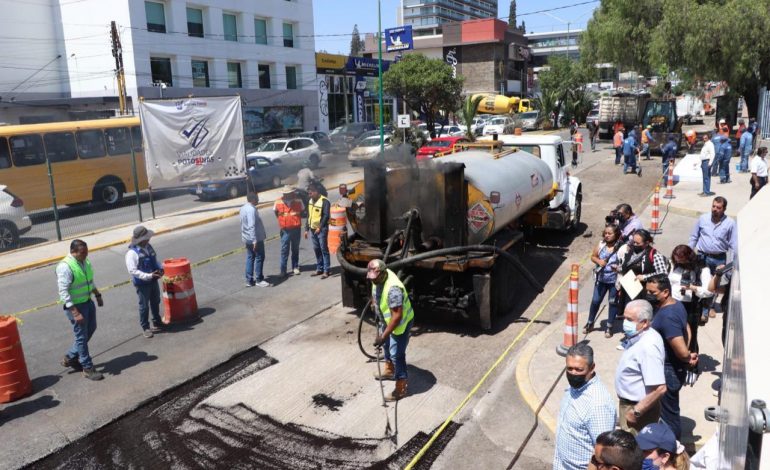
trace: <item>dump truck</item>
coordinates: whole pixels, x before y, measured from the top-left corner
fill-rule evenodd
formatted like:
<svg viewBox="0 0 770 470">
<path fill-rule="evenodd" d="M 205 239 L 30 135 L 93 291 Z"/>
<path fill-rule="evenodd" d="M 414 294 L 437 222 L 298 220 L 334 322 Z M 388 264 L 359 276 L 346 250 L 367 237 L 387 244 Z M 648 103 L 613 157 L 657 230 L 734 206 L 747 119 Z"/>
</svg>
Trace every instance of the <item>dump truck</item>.
<svg viewBox="0 0 770 470">
<path fill-rule="evenodd" d="M 647 102 L 650 98 L 649 94 L 639 94 L 620 93 L 610 96 L 604 96 L 600 98 L 599 107 L 599 139 L 611 139 L 614 133 L 614 127 L 617 122 L 621 122 L 627 130 L 640 123 Z"/>
<path fill-rule="evenodd" d="M 479 96 L 484 96 L 479 104 L 477 109 L 479 113 L 492 114 L 516 114 L 535 110 L 528 98 L 508 97 L 503 95 L 487 94 L 472 95 L 471 100 Z"/>
<path fill-rule="evenodd" d="M 343 306 L 355 308 L 364 308 L 370 296 L 370 287 L 365 278 L 365 267 L 371 259 L 382 259 L 405 283 L 418 316 L 421 311 L 458 315 L 489 330 L 495 316 L 510 309 L 516 300 L 516 291 L 510 287 L 514 276 L 522 277 L 539 293 L 543 288 L 515 253 L 514 248 L 528 230 L 538 227 L 569 229 L 579 225 L 582 201 L 582 186 L 579 179 L 569 174 L 565 166 L 563 143 L 558 135 L 542 136 L 526 152 L 514 147 L 504 148 L 501 141 L 457 145 L 454 152 L 425 161 L 394 164 L 372 162 L 365 167 L 364 180 L 350 190 L 351 207 L 346 211 L 354 233 L 343 242 L 336 256 L 343 269 L 341 280 Z"/>
</svg>

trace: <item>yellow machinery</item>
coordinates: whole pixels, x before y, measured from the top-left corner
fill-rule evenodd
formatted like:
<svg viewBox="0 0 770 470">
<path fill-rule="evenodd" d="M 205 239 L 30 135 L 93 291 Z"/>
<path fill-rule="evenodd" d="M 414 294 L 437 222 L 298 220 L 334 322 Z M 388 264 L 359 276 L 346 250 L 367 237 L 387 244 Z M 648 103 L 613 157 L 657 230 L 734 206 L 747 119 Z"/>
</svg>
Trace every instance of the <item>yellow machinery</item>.
<svg viewBox="0 0 770 470">
<path fill-rule="evenodd" d="M 516 114 L 534 110 L 529 99 L 516 97 L 507 97 L 503 95 L 481 94 L 476 94 L 470 99 L 474 99 L 479 96 L 485 97 L 479 104 L 477 112 L 489 114 Z"/>
</svg>

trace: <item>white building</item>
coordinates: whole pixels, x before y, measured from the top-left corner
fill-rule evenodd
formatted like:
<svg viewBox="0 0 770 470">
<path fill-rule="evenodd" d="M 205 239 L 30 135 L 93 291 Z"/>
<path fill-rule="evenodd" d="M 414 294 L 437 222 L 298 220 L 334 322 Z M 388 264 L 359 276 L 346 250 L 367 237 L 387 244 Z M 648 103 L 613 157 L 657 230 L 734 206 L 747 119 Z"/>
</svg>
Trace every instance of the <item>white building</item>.
<svg viewBox="0 0 770 470">
<path fill-rule="evenodd" d="M 3 15 L 0 19 L 0 64 L 4 68 L 0 83 L 0 121 L 13 122 L 25 114 L 60 114 L 63 106 L 71 113 L 87 106 L 96 107 L 100 100 L 105 107 L 117 108 L 117 84 L 110 35 L 110 23 L 115 20 L 121 41 L 127 92 L 135 109 L 140 98 L 150 99 L 195 96 L 240 95 L 244 101 L 244 110 L 283 124 L 311 129 L 318 125 L 318 109 L 312 0 L 261 0 L 248 2 L 240 0 L 37 0 L 33 2 L 0 0 Z"/>
</svg>

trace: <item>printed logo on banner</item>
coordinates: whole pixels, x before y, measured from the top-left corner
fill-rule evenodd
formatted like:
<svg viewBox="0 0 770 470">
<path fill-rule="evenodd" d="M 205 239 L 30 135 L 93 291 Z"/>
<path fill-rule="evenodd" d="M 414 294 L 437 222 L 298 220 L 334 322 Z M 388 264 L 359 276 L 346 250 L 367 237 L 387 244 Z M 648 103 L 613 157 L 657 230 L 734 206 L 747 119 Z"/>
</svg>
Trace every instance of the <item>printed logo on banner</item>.
<svg viewBox="0 0 770 470">
<path fill-rule="evenodd" d="M 192 117 L 180 132 L 183 137 L 188 140 L 193 148 L 198 148 L 209 134 L 209 129 L 205 126 L 208 120 L 208 119 L 199 120 Z"/>
<path fill-rule="evenodd" d="M 475 233 L 477 233 L 487 226 L 491 220 L 491 216 L 482 203 L 477 203 L 468 210 L 468 223 L 471 230 Z"/>
</svg>

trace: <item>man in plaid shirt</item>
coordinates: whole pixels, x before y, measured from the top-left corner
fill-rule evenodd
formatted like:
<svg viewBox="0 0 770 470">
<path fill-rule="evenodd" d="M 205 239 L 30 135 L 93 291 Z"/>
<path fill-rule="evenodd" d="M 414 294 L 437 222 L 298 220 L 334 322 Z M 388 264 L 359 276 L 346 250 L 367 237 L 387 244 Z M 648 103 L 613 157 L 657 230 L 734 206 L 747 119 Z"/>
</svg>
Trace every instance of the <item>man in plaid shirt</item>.
<svg viewBox="0 0 770 470">
<path fill-rule="evenodd" d="M 586 468 L 591 459 L 598 436 L 603 433 L 614 429 L 617 419 L 617 413 L 614 400 L 596 374 L 592 348 L 584 343 L 579 343 L 568 350 L 566 357 L 566 375 L 570 386 L 566 391 L 561 403 L 556 434 L 556 447 L 553 463 L 553 470 L 582 470 Z"/>
</svg>

